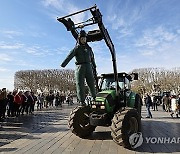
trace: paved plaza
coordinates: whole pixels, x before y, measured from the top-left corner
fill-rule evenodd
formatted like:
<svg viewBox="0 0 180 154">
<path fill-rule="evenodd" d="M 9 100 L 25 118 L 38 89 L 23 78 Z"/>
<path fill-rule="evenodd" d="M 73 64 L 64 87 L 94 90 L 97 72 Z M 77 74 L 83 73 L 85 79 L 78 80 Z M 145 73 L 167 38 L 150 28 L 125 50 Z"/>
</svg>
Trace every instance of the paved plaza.
<svg viewBox="0 0 180 154">
<path fill-rule="evenodd" d="M 1 123 L 2 127 L 0 130 L 0 153 L 15 153 L 19 154 L 23 153 L 30 154 L 62 154 L 60 153 L 67 154 L 71 153 L 74 154 L 104 154 L 108 153 L 113 154 L 154 153 L 180 153 L 180 142 L 177 143 L 178 136 L 180 139 L 180 119 L 171 118 L 169 113 L 162 111 L 161 106 L 159 106 L 159 111 L 152 111 L 153 117 L 152 119 L 146 119 L 146 114 L 145 107 L 143 107 L 142 112 L 142 123 L 143 135 L 144 141 L 141 147 L 140 147 L 135 150 L 129 150 L 122 147 L 113 142 L 110 133 L 110 127 L 97 127 L 95 132 L 87 139 L 82 139 L 72 134 L 67 125 L 67 121 L 70 111 L 77 105 L 69 106 L 64 104 L 63 108 L 55 108 L 45 109 L 42 111 L 37 111 L 32 115 L 27 115 L 21 116 L 17 118 L 8 118 L 5 122 Z M 176 139 L 176 142 L 166 143 L 157 143 L 155 138 L 165 138 Z"/>
</svg>

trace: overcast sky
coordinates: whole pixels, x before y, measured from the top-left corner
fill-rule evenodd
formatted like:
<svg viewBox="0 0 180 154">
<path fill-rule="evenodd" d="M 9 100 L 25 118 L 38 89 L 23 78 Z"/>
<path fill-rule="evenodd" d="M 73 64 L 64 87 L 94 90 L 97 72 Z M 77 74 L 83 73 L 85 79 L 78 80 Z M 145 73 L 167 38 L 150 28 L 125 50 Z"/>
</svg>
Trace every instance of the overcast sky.
<svg viewBox="0 0 180 154">
<path fill-rule="evenodd" d="M 60 69 L 60 65 L 71 49 L 73 49 L 76 43 L 70 32 L 68 32 L 64 26 L 55 19 L 76 11 L 90 7 L 96 3 L 103 16 L 103 21 L 109 32 L 115 46 L 117 57 L 118 71 L 124 71 L 128 72 L 136 68 L 153 67 L 161 67 L 168 68 L 179 67 L 180 61 L 180 0 L 97 0 L 99 1 L 91 0 L 8 0 L 1 0 L 0 9 L 0 89 L 6 87 L 11 91 L 13 88 L 14 73 L 19 70 L 50 69 Z M 98 73 L 105 73 L 112 72 L 112 66 L 110 53 L 103 40 L 100 42 L 90 43 L 90 45 L 94 50 Z M 73 18 L 76 22 L 88 19 L 91 14 L 82 14 Z M 66 69 L 75 69 L 74 59 L 67 65 Z M 96 28 L 95 25 L 84 30 L 88 30 Z"/>
</svg>

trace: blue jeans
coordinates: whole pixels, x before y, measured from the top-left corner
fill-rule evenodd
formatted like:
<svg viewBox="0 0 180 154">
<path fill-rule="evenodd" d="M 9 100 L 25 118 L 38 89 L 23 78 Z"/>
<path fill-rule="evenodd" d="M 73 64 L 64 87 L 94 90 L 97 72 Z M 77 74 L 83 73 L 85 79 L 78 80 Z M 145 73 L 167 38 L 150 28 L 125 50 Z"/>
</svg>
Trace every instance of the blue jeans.
<svg viewBox="0 0 180 154">
<path fill-rule="evenodd" d="M 148 117 L 151 117 L 152 119 L 152 115 L 150 109 L 150 105 L 147 104 L 146 106 L 147 110 Z"/>
</svg>

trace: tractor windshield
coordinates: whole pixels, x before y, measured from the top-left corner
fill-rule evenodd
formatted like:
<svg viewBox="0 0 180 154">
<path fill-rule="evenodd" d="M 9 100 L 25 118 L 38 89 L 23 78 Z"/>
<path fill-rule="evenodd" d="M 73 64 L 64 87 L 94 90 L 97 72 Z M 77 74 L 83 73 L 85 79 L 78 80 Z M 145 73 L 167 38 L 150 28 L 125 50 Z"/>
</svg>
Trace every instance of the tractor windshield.
<svg viewBox="0 0 180 154">
<path fill-rule="evenodd" d="M 102 82 L 101 90 L 104 90 L 115 89 L 115 82 L 113 78 L 104 78 Z M 122 90 L 124 87 L 124 83 L 123 78 L 119 78 L 119 85 Z"/>
</svg>

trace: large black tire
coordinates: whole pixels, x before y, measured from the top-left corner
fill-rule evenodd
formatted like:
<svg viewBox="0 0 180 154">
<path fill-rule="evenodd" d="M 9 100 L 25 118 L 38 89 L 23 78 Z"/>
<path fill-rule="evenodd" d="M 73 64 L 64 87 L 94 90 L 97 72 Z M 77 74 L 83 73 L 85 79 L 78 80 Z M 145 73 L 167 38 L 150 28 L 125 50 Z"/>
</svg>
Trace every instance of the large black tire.
<svg viewBox="0 0 180 154">
<path fill-rule="evenodd" d="M 131 146 L 129 142 L 129 137 L 134 133 L 140 132 L 141 130 L 141 117 L 140 119 L 139 114 L 136 109 L 126 109 L 124 110 L 120 110 L 116 112 L 112 120 L 111 129 L 111 135 L 113 139 L 117 144 L 122 145 L 127 148 L 131 148 Z"/>
<path fill-rule="evenodd" d="M 76 135 L 82 138 L 84 138 L 88 136 L 95 130 L 96 126 L 94 126 L 90 125 L 89 115 L 90 113 L 90 108 L 87 106 L 78 106 L 76 107 L 71 111 L 68 122 L 68 125 L 72 132 Z"/>
</svg>

